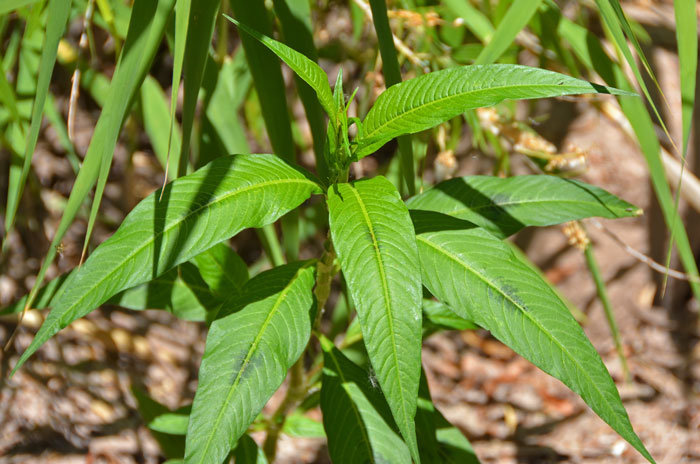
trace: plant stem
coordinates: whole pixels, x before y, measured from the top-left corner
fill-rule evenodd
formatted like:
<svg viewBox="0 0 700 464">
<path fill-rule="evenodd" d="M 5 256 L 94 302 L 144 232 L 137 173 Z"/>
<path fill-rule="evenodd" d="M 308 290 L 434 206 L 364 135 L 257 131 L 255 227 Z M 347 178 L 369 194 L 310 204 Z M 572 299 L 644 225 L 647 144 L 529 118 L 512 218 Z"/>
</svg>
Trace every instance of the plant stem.
<svg viewBox="0 0 700 464">
<path fill-rule="evenodd" d="M 597 291 L 599 297 L 603 306 L 616 349 L 622 366 L 625 382 L 630 382 L 630 375 L 625 354 L 623 350 L 621 339 L 614 315 L 612 306 L 607 293 L 606 287 L 595 257 L 592 245 L 588 244 L 584 251 L 587 264 L 594 281 Z"/>
<path fill-rule="evenodd" d="M 303 398 L 306 392 L 305 378 L 304 373 L 304 361 L 305 355 L 303 354 L 292 367 L 290 371 L 290 381 L 288 390 L 284 399 L 271 418 L 269 423 L 267 435 L 263 446 L 263 450 L 268 462 L 273 463 L 275 459 L 277 442 L 287 416 L 290 411 L 294 409 Z"/>
<path fill-rule="evenodd" d="M 270 260 L 272 264 L 276 267 L 284 264 L 285 262 L 280 243 L 274 228 L 274 224 L 269 224 L 256 230 L 266 255 Z"/>
<path fill-rule="evenodd" d="M 274 462 L 279 435 L 284 425 L 287 416 L 304 398 L 308 391 L 307 381 L 310 377 L 305 376 L 304 369 L 305 352 L 290 369 L 290 378 L 289 387 L 284 399 L 271 418 L 269 422 L 267 435 L 263 446 L 263 450 L 269 463 Z M 314 327 L 318 326 L 326 303 L 330 294 L 333 275 L 333 263 L 335 259 L 335 253 L 332 243 L 329 238 L 325 243 L 323 255 L 317 264 L 316 287 L 314 293 L 317 299 L 317 312 Z"/>
<path fill-rule="evenodd" d="M 329 297 L 331 290 L 331 284 L 333 276 L 333 265 L 336 255 L 331 240 L 327 239 L 324 245 L 324 252 L 317 264 L 317 281 L 314 293 L 317 299 L 317 310 L 316 319 L 313 327 L 317 329 L 323 314 L 325 305 Z"/>
</svg>

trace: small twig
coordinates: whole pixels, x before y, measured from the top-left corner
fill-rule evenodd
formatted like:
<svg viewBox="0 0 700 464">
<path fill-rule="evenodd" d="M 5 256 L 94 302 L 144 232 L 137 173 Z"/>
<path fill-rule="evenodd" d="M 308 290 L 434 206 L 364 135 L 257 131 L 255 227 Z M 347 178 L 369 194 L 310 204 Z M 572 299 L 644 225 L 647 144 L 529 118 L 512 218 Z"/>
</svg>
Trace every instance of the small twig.
<svg viewBox="0 0 700 464">
<path fill-rule="evenodd" d="M 94 0 L 90 0 L 87 5 L 83 23 L 83 30 L 79 42 L 79 57 L 78 64 L 75 69 L 71 79 L 71 90 L 69 100 L 69 104 L 67 122 L 67 129 L 69 140 L 75 145 L 75 135 L 74 131 L 75 123 L 75 117 L 77 109 L 77 104 L 80 93 L 80 85 L 81 75 L 80 62 L 85 56 L 89 49 L 89 43 L 88 34 L 94 10 Z"/>
<path fill-rule="evenodd" d="M 639 261 L 645 264 L 655 271 L 664 274 L 668 274 L 669 277 L 690 282 L 700 283 L 700 278 L 672 269 L 657 262 L 651 258 L 633 248 L 626 243 L 617 235 L 595 219 L 587 219 L 588 223 L 594 226 L 603 232 L 611 238 L 629 254 Z"/>
<path fill-rule="evenodd" d="M 613 307 L 608 295 L 606 285 L 597 262 L 592 244 L 587 239 L 587 243 L 584 248 L 584 253 L 588 267 L 596 288 L 599 299 L 603 307 L 616 350 L 621 363 L 624 379 L 628 384 L 631 380 L 630 373 L 619 329 L 615 317 Z M 583 235 L 587 237 L 586 231 L 580 222 L 576 220 L 575 224 L 577 224 Z"/>
</svg>

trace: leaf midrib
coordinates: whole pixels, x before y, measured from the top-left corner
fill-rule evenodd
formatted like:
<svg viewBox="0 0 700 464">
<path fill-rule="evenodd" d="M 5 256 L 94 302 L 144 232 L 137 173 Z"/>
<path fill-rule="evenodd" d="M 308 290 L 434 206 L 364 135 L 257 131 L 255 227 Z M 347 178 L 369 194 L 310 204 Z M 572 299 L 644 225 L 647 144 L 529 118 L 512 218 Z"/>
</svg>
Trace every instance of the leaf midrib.
<svg viewBox="0 0 700 464">
<path fill-rule="evenodd" d="M 374 454 L 371 445 L 367 432 L 363 426 L 363 421 L 356 404 L 351 398 L 350 403 L 358 423 L 362 434 L 363 440 L 367 448 L 370 459 L 371 464 L 375 464 Z M 335 356 L 331 349 L 328 353 L 336 367 L 337 372 L 343 384 L 348 383 L 338 362 Z M 340 388 L 344 388 L 341 384 Z"/>
<path fill-rule="evenodd" d="M 471 94 L 507 88 L 543 88 L 556 86 L 553 84 L 515 84 L 511 85 L 506 85 L 484 88 L 462 92 L 446 96 L 412 108 L 386 121 L 370 131 L 365 133 L 365 135 L 361 140 L 365 142 L 363 149 L 367 146 L 367 141 L 373 142 L 371 139 L 376 133 L 392 123 L 406 116 L 422 109 L 441 104 L 443 101 L 451 99 L 458 98 Z M 555 87 L 563 89 L 571 86 L 557 86 Z"/>
<path fill-rule="evenodd" d="M 501 291 L 499 287 L 492 283 L 488 278 L 469 266 L 455 255 L 447 250 L 425 238 L 417 234 L 416 238 L 449 258 L 476 276 L 499 294 L 500 294 L 510 302 L 543 333 L 556 345 L 560 347 L 561 351 L 567 355 L 580 372 L 582 372 L 584 377 L 588 379 L 589 383 L 603 400 L 603 404 L 607 407 L 608 411 L 613 413 L 613 417 L 617 418 L 618 414 L 607 402 L 606 397 L 589 375 L 588 371 L 583 368 L 575 357 L 551 334 L 543 328 L 541 324 L 527 311 L 507 294 Z"/>
<path fill-rule="evenodd" d="M 380 277 L 385 303 L 386 301 L 385 309 L 387 324 L 388 322 L 391 342 L 392 355 L 397 372 L 396 376 L 398 383 L 401 402 L 401 407 L 406 423 L 411 424 L 407 413 L 403 391 L 402 379 L 400 373 L 392 315 L 392 302 L 390 297 L 387 279 L 382 256 L 379 249 L 373 225 L 363 200 L 353 185 L 347 184 L 355 197 L 369 230 L 372 242 L 373 249 L 380 273 Z"/>
<path fill-rule="evenodd" d="M 207 456 L 207 452 L 213 440 L 217 428 L 222 419 L 224 414 L 239 383 L 242 375 L 245 371 L 261 340 L 264 335 L 267 328 L 276 314 L 280 306 L 285 299 L 291 288 L 295 284 L 301 273 L 309 267 L 313 262 L 309 262 L 300 268 L 295 274 L 290 281 L 280 293 L 257 334 L 230 388 L 223 405 L 220 409 L 212 427 L 205 446 L 198 464 L 202 464 Z"/>
<path fill-rule="evenodd" d="M 136 249 L 122 260 L 118 266 L 108 273 L 93 286 L 93 288 L 97 287 L 119 270 L 123 264 L 132 258 L 153 242 L 159 236 L 164 235 L 202 210 L 224 201 L 230 197 L 259 188 L 274 184 L 299 183 L 307 183 L 317 187 L 317 184 L 307 179 L 278 179 L 273 181 L 265 181 L 257 184 L 246 186 L 242 188 L 214 198 L 214 200 L 193 210 L 179 221 L 167 227 L 162 231 L 156 234 L 150 236 L 149 240 Z M 66 309 L 66 312 L 80 304 L 90 293 L 89 292 L 80 297 Z M 56 319 L 52 324 L 47 327 L 47 333 L 55 328 L 61 319 Z"/>
</svg>

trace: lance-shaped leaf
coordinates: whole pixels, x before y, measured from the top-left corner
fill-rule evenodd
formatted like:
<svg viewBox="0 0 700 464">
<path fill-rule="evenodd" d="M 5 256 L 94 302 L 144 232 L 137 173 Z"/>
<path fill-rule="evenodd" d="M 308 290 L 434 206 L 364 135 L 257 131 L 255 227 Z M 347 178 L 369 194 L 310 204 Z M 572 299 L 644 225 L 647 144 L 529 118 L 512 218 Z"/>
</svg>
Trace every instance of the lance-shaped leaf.
<svg viewBox="0 0 700 464">
<path fill-rule="evenodd" d="M 324 352 L 324 364 L 321 393 L 321 406 L 324 426 L 328 440 L 328 451 L 333 462 L 337 464 L 372 463 L 411 463 L 411 457 L 408 449 L 398 433 L 392 427 L 394 423 L 387 404 L 380 391 L 371 384 L 369 373 L 360 368 L 334 347 L 328 339 L 323 338 L 321 342 Z"/>
<path fill-rule="evenodd" d="M 428 335 L 440 329 L 455 330 L 475 330 L 479 328 L 472 321 L 468 320 L 463 317 L 458 315 L 444 303 L 438 301 L 427 299 L 423 299 L 424 327 L 424 339 Z"/>
<path fill-rule="evenodd" d="M 624 201 L 602 189 L 576 180 L 564 179 L 552 176 L 533 175 L 502 178 L 491 176 L 470 176 L 451 179 L 440 183 L 425 192 L 410 199 L 407 203 L 411 210 L 425 210 L 439 212 L 471 222 L 490 231 L 500 237 L 506 237 L 528 226 L 546 226 L 589 217 L 620 218 L 640 215 L 642 211 L 633 205 Z"/>
<path fill-rule="evenodd" d="M 425 374 L 422 371 L 420 384 L 418 412 L 416 418 L 416 423 L 420 449 L 423 463 L 436 464 L 478 464 L 479 462 L 469 442 L 459 429 L 450 424 L 433 404 Z"/>
<path fill-rule="evenodd" d="M 605 93 L 621 95 L 636 95 L 631 93 L 591 83 L 554 72 L 525 66 L 492 64 L 460 67 L 429 73 L 393 86 L 380 95 L 363 122 L 363 134 L 357 140 L 356 155 L 358 159 L 370 154 L 395 137 L 408 133 L 414 133 L 431 128 L 470 109 L 492 106 L 504 100 L 540 98 L 589 93 Z"/>
<path fill-rule="evenodd" d="M 162 196 L 170 201 L 159 201 L 160 191 L 155 192 L 139 203 L 125 219 L 115 234 L 96 249 L 82 267 L 72 274 L 64 285 L 65 290 L 55 302 L 53 309 L 30 345 L 17 363 L 15 370 L 49 338 L 76 319 L 85 315 L 120 291 L 151 280 L 178 264 L 188 260 L 245 228 L 262 226 L 271 223 L 306 200 L 313 193 L 320 193 L 321 189 L 308 174 L 273 155 L 236 155 L 219 158 L 196 172 L 166 185 Z"/>
<path fill-rule="evenodd" d="M 575 392 L 605 421 L 651 462 L 651 457 L 634 431 L 614 383 L 598 354 L 563 302 L 546 281 L 516 257 L 505 243 L 469 222 L 443 215 L 414 213 L 412 217 L 415 224 L 424 285 L 438 298 L 459 314 L 487 329 L 497 338 L 544 371 L 560 380 Z"/>
<path fill-rule="evenodd" d="M 211 289 L 213 293 L 221 297 L 230 297 L 235 294 L 240 294 L 243 286 L 249 279 L 249 275 L 247 266 L 241 257 L 226 243 L 221 243 L 196 256 L 194 260 L 202 277 Z"/>
<path fill-rule="evenodd" d="M 434 415 L 438 444 L 439 462 L 450 464 L 479 464 L 479 460 L 476 455 L 471 444 L 468 440 L 458 428 L 448 422 L 446 418 L 435 408 Z"/>
<path fill-rule="evenodd" d="M 203 279 L 196 266 L 191 263 L 183 263 L 150 282 L 129 289 L 109 299 L 108 303 L 134 310 L 156 309 L 169 311 L 180 319 L 192 321 L 205 321 L 208 313 L 217 309 L 223 302 L 221 296 L 214 293 Z"/>
<path fill-rule="evenodd" d="M 319 65 L 302 54 L 282 43 L 268 37 L 256 31 L 228 16 L 223 15 L 230 21 L 245 32 L 267 47 L 274 53 L 316 92 L 319 102 L 335 125 L 337 110 L 332 94 L 327 75 Z"/>
<path fill-rule="evenodd" d="M 262 449 L 260 449 L 254 440 L 248 435 L 244 435 L 239 440 L 236 447 L 234 455 L 234 460 L 236 464 L 269 464 Z"/>
<path fill-rule="evenodd" d="M 414 231 L 407 209 L 393 185 L 382 176 L 349 184 L 337 184 L 329 188 L 328 197 L 331 236 L 349 289 L 356 307 L 369 357 L 398 426 L 415 460 L 419 461 L 414 425 L 420 368 L 422 287 Z"/>
<path fill-rule="evenodd" d="M 284 381 L 287 371 L 303 352 L 310 336 L 312 316 L 311 312 L 315 301 L 312 291 L 314 283 L 314 261 L 308 261 L 279 267 L 256 276 L 245 285 L 242 300 L 235 302 L 235 307 L 221 309 L 233 313 L 212 323 L 199 373 L 199 384 L 194 401 L 187 433 L 185 463 L 221 463 L 237 441 L 260 412 L 270 397 Z"/>
</svg>

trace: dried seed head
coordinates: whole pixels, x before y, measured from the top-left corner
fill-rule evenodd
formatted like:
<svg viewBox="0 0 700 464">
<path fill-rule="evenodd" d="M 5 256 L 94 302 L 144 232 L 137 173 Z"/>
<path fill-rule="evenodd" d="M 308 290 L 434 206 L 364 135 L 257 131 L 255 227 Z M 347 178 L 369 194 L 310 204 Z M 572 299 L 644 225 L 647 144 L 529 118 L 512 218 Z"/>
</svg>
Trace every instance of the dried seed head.
<svg viewBox="0 0 700 464">
<path fill-rule="evenodd" d="M 575 247 L 582 251 L 589 245 L 590 241 L 586 233 L 581 226 L 577 221 L 572 221 L 567 223 L 563 226 L 562 230 L 564 234 L 567 238 L 570 245 Z"/>
</svg>

